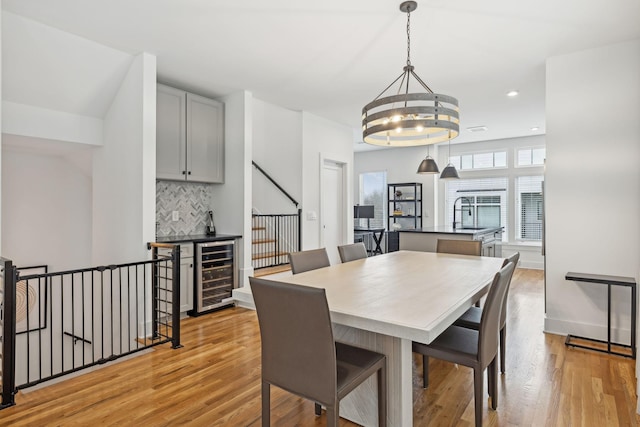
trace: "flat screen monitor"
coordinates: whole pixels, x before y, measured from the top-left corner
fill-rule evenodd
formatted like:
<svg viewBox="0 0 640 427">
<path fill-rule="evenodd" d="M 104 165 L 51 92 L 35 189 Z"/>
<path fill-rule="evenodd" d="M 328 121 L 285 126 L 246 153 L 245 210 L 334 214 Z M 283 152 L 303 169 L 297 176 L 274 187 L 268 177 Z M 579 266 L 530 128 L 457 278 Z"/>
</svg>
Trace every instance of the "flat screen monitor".
<svg viewBox="0 0 640 427">
<path fill-rule="evenodd" d="M 374 205 L 358 205 L 354 206 L 354 219 L 363 218 L 368 218 L 366 219 L 374 218 Z"/>
</svg>

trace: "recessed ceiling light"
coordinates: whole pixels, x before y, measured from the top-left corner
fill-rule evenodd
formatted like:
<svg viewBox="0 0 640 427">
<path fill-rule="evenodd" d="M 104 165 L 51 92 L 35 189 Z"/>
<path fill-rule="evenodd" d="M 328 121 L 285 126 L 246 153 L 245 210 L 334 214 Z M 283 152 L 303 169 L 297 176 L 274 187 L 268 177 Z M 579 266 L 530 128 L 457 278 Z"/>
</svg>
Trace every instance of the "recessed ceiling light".
<svg viewBox="0 0 640 427">
<path fill-rule="evenodd" d="M 539 127 L 531 127 L 531 129 L 529 130 L 534 131 L 538 131 L 539 129 Z"/>
<path fill-rule="evenodd" d="M 510 97 L 514 97 L 518 95 L 519 93 L 518 91 L 514 90 L 510 91 L 506 94 L 506 95 Z"/>
<path fill-rule="evenodd" d="M 485 126 L 476 126 L 472 127 L 468 127 L 467 130 L 471 132 L 480 132 L 488 130 L 489 129 Z"/>
</svg>

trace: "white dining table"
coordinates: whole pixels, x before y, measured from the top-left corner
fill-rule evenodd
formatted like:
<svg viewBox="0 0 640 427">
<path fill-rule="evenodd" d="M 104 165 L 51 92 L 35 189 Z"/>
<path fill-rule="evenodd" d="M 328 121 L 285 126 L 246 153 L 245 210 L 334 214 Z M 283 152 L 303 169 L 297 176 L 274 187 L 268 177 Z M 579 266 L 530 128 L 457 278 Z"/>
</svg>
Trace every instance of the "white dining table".
<svg viewBox="0 0 640 427">
<path fill-rule="evenodd" d="M 399 251 L 292 275 L 283 275 L 273 279 L 286 283 L 325 288 L 334 331 L 335 339 L 377 351 L 387 356 L 388 370 L 388 426 L 408 427 L 413 425 L 412 368 L 412 340 L 429 344 L 486 292 L 496 272 L 500 270 L 503 260 L 498 258 L 457 255 L 425 252 Z M 374 376 L 340 402 L 340 416 L 365 426 L 378 426 L 377 411 L 376 381 Z M 238 305 L 251 307 L 250 288 L 246 287 L 233 291 Z"/>
</svg>

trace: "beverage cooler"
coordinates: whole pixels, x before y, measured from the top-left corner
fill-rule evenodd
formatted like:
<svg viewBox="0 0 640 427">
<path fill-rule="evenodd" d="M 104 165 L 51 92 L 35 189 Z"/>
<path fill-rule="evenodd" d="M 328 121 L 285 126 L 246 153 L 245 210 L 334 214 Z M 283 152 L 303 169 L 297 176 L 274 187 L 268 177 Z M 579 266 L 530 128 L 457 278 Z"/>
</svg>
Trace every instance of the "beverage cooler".
<svg viewBox="0 0 640 427">
<path fill-rule="evenodd" d="M 194 288 L 194 308 L 190 314 L 196 316 L 206 312 L 234 304 L 224 301 L 232 296 L 232 290 L 237 287 L 236 258 L 236 249 L 235 240 L 224 240 L 196 244 L 195 260 L 197 267 Z"/>
</svg>

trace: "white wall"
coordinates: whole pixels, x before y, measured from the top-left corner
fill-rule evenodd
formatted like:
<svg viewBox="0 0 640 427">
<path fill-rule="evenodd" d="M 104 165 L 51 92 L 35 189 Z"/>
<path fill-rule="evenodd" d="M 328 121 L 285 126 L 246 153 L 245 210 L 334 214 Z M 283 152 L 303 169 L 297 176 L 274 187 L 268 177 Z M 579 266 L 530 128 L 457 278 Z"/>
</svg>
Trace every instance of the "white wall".
<svg viewBox="0 0 640 427">
<path fill-rule="evenodd" d="M 302 229 L 303 250 L 321 247 L 320 223 L 321 205 L 320 163 L 321 159 L 334 160 L 345 164 L 347 180 L 346 189 L 346 206 L 351 207 L 353 203 L 353 134 L 351 129 L 307 112 L 302 112 L 302 195 L 303 222 Z M 347 232 L 344 243 L 353 241 L 353 209 L 347 209 L 347 220 L 344 227 Z M 310 220 L 307 215 L 311 212 L 315 212 L 318 219 Z"/>
<path fill-rule="evenodd" d="M 252 159 L 259 165 L 296 200 L 301 204 L 302 198 L 302 143 L 302 113 L 286 109 L 254 98 L 253 103 L 253 144 Z M 297 213 L 297 208 L 293 203 L 257 170 L 253 167 L 253 205 L 261 214 L 272 214 Z"/>
<path fill-rule="evenodd" d="M 104 120 L 104 146 L 95 150 L 93 164 L 93 265 L 113 264 L 143 260 L 148 257 L 146 243 L 155 239 L 155 166 L 156 58 L 145 53 L 136 56 Z"/>
<path fill-rule="evenodd" d="M 432 226 L 438 224 L 435 215 L 437 215 L 436 206 L 437 188 L 434 188 L 438 175 L 421 175 L 416 173 L 419 164 L 426 156 L 428 147 L 407 147 L 358 152 L 354 153 L 354 180 L 353 185 L 354 199 L 357 203 L 359 195 L 359 174 L 368 172 L 387 171 L 387 183 L 404 183 L 417 182 L 423 184 L 423 226 Z M 442 148 L 435 146 L 429 146 L 429 153 L 437 162 L 439 152 Z M 438 162 L 438 166 L 441 170 L 445 167 Z"/>
<path fill-rule="evenodd" d="M 214 213 L 217 232 L 223 234 L 238 234 L 244 237 L 238 241 L 238 259 L 240 275 L 239 286 L 244 286 L 253 271 L 251 264 L 251 196 L 252 192 L 251 187 L 252 111 L 253 98 L 251 93 L 246 91 L 239 91 L 228 96 L 223 99 L 225 106 L 225 181 L 223 185 L 214 185 L 212 189 L 213 199 L 217 207 Z"/>
<path fill-rule="evenodd" d="M 355 153 L 354 184 L 354 198 L 358 197 L 359 188 L 358 177 L 360 173 L 386 170 L 388 183 L 418 182 L 423 184 L 423 226 L 443 225 L 446 217 L 445 188 L 445 180 L 440 180 L 438 175 L 421 175 L 416 173 L 418 166 L 427 153 L 427 146 L 388 149 L 360 152 Z M 503 150 L 507 151 L 507 165 L 513 165 L 518 148 L 545 146 L 545 135 L 534 136 L 451 145 L 451 156 L 460 155 L 465 153 L 486 152 Z M 518 243 L 515 238 L 515 211 L 507 218 L 508 242 L 503 245 L 503 255 L 508 256 L 517 251 L 521 253 L 520 267 L 543 269 L 543 260 L 539 243 Z M 507 198 L 512 206 L 515 196 L 515 179 L 519 176 L 541 175 L 545 172 L 543 167 L 510 167 L 506 169 L 497 170 L 458 171 L 461 179 L 476 179 L 500 175 L 509 177 Z M 448 164 L 449 150 L 446 144 L 429 147 L 430 154 L 436 161 L 441 172 Z"/>
<path fill-rule="evenodd" d="M 546 124 L 547 133 L 546 192 L 546 232 L 547 240 L 546 297 L 547 313 L 545 323 L 545 331 L 563 334 L 569 333 L 606 339 L 606 286 L 569 282 L 563 278 L 568 271 L 637 277 L 640 263 L 639 225 L 640 211 L 640 142 L 640 40 L 628 42 L 551 58 L 547 61 Z M 622 342 L 629 342 L 630 301 L 628 289 L 615 289 L 613 297 L 613 327 Z"/>
<path fill-rule="evenodd" d="M 4 135 L 2 151 L 2 238 L 3 256 L 13 260 L 15 265 L 20 266 L 47 264 L 50 272 L 89 267 L 91 262 L 91 228 L 92 182 L 90 170 L 92 148 L 77 149 L 76 144 L 68 144 L 66 149 L 43 151 L 27 138 Z"/>
</svg>

